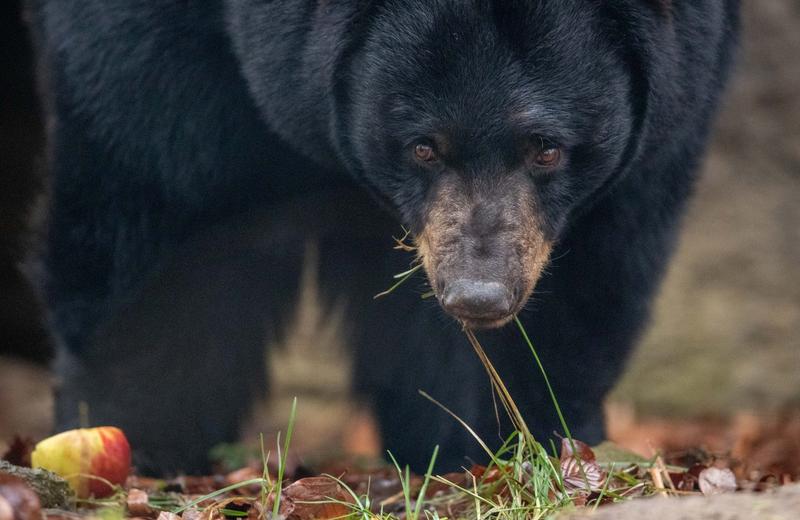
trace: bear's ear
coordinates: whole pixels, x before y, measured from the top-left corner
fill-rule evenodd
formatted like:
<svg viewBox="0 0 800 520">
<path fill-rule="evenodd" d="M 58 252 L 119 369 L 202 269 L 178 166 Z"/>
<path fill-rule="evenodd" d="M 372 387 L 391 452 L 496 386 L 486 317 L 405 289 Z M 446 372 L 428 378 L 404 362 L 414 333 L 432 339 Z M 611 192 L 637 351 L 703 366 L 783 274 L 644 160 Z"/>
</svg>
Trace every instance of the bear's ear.
<svg viewBox="0 0 800 520">
<path fill-rule="evenodd" d="M 638 0 L 641 9 L 631 9 L 631 2 L 600 2 L 601 10 L 607 22 L 607 31 L 606 36 L 616 43 L 630 78 L 631 93 L 630 98 L 633 118 L 632 127 L 620 164 L 620 168 L 597 188 L 591 199 L 595 201 L 599 200 L 625 177 L 646 145 L 652 122 L 652 98 L 657 96 L 660 89 L 659 83 L 653 81 L 663 60 L 666 53 L 658 51 L 659 47 L 667 42 L 671 33 L 671 11 L 664 15 L 655 11 L 657 5 L 671 6 L 671 0 Z M 592 204 L 588 204 L 581 209 L 587 212 Z"/>
</svg>

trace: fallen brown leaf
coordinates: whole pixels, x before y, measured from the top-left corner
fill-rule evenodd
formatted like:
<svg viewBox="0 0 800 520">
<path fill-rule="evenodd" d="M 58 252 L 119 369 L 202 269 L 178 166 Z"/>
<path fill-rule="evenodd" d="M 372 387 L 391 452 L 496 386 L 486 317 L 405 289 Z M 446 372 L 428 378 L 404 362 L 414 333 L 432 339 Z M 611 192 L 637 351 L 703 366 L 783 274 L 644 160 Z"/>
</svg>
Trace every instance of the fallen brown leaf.
<svg viewBox="0 0 800 520">
<path fill-rule="evenodd" d="M 29 487 L 23 479 L 15 476 L 4 474 L 0 474 L 0 520 L 39 520 L 41 517 L 41 505 L 38 497 L 34 491 Z"/>
<path fill-rule="evenodd" d="M 224 485 L 227 486 L 233 485 L 250 480 L 262 477 L 263 475 L 262 471 L 249 466 L 246 466 L 242 468 L 228 473 L 225 477 Z M 261 489 L 261 484 L 252 484 L 248 486 L 237 488 L 234 492 L 244 495 L 256 495 Z"/>
<path fill-rule="evenodd" d="M 148 517 L 155 516 L 154 511 L 149 505 L 149 501 L 147 493 L 142 490 L 134 488 L 128 491 L 126 503 L 129 514 L 133 516 Z"/>
<path fill-rule="evenodd" d="M 328 477 L 308 477 L 295 482 L 284 489 L 282 495 L 292 501 L 294 508 L 286 519 L 295 520 L 331 519 L 345 517 L 353 511 L 347 504 L 353 503 L 352 497 L 340 484 Z"/>
<path fill-rule="evenodd" d="M 181 520 L 200 520 L 202 517 L 202 513 L 198 509 L 194 508 L 190 508 L 183 512 L 181 516 Z"/>
</svg>

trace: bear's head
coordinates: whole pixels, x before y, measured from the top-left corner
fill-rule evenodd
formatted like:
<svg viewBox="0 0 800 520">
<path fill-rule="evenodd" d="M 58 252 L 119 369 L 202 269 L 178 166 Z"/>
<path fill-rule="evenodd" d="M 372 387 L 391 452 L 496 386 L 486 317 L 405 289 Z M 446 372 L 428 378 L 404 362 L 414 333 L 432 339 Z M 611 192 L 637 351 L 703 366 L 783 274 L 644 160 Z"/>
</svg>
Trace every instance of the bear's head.
<svg viewBox="0 0 800 520">
<path fill-rule="evenodd" d="M 426 2 L 408 0 L 388 2 L 374 13 L 362 42 L 355 48 L 338 99 L 337 121 L 340 148 L 360 180 L 391 206 L 414 235 L 418 251 L 434 293 L 445 310 L 471 328 L 494 328 L 507 323 L 525 304 L 546 267 L 555 244 L 581 212 L 620 173 L 635 146 L 637 78 L 620 36 L 615 40 L 614 29 L 591 2 L 442 1 Z"/>
<path fill-rule="evenodd" d="M 639 12 L 635 3 L 589 2 L 582 0 L 349 0 L 302 3 L 312 10 L 300 10 L 295 2 L 229 2 L 229 19 L 235 47 L 257 104 L 273 130 L 303 153 L 325 164 L 343 165 L 398 215 L 404 226 L 412 232 L 432 288 L 445 310 L 472 328 L 502 326 L 525 305 L 559 241 L 575 221 L 624 171 L 638 152 L 650 87 L 639 39 L 654 18 Z"/>
</svg>

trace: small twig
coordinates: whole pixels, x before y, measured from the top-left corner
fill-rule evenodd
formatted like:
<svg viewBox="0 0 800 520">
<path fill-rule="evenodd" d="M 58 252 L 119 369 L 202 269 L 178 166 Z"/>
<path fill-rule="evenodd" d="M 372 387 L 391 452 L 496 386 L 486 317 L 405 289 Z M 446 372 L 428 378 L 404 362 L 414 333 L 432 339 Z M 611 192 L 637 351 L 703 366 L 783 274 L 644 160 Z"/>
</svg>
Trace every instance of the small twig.
<svg viewBox="0 0 800 520">
<path fill-rule="evenodd" d="M 410 236 L 411 232 L 403 227 L 404 234 L 402 238 L 393 237 L 396 244 L 393 249 L 409 252 L 413 252 L 418 249 L 416 246 L 410 245 L 406 243 L 406 239 Z"/>
<path fill-rule="evenodd" d="M 661 472 L 657 467 L 653 466 L 649 470 L 655 488 L 658 492 L 658 494 L 666 498 L 668 495 L 666 491 L 662 477 Z"/>
<path fill-rule="evenodd" d="M 668 486 L 673 492 L 677 491 L 667 469 L 662 457 L 657 455 L 655 462 L 655 465 L 659 470 L 663 476 L 667 481 Z"/>
</svg>

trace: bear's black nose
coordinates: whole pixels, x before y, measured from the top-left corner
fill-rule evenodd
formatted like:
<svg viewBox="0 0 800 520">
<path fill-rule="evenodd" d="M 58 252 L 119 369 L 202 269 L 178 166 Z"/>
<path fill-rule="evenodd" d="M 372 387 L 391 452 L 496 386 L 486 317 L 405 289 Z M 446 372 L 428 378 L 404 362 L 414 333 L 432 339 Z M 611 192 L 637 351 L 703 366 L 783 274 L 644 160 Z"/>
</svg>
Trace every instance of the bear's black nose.
<svg viewBox="0 0 800 520">
<path fill-rule="evenodd" d="M 447 284 L 441 298 L 441 304 L 448 313 L 459 319 L 472 320 L 496 320 L 508 317 L 512 313 L 513 305 L 513 297 L 511 292 L 504 284 L 497 282 L 488 282 L 465 279 L 461 279 Z"/>
</svg>

